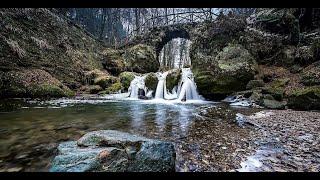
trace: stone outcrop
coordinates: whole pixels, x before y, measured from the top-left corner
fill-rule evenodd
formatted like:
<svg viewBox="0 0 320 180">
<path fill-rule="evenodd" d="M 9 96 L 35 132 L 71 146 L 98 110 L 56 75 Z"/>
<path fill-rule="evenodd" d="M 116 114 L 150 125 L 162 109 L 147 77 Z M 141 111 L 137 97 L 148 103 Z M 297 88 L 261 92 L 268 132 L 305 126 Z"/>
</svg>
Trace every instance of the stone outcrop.
<svg viewBox="0 0 320 180">
<path fill-rule="evenodd" d="M 175 171 L 175 151 L 172 143 L 147 138 L 122 132 L 111 130 L 101 130 L 87 133 L 77 141 L 70 141 L 61 143 L 58 147 L 59 154 L 54 158 L 50 172 L 170 172 Z"/>
<path fill-rule="evenodd" d="M 205 97 L 212 99 L 220 99 L 225 97 L 233 93 L 233 92 L 245 90 L 248 82 L 253 79 L 256 72 L 256 63 L 254 59 L 248 51 L 238 44 L 229 44 L 220 52 L 214 58 L 206 68 L 194 68 L 195 79 L 199 92 Z"/>
<path fill-rule="evenodd" d="M 127 69 L 138 73 L 142 73 L 155 72 L 159 70 L 160 64 L 156 57 L 156 53 L 154 47 L 142 44 L 138 44 L 125 50 L 125 52 L 123 56 L 126 64 Z"/>
</svg>

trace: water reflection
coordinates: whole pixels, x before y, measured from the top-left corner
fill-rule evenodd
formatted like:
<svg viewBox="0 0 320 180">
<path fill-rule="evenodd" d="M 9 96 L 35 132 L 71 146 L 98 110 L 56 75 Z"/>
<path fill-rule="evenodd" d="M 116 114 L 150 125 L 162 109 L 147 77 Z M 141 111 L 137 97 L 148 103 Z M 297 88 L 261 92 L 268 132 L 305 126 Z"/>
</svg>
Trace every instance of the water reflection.
<svg viewBox="0 0 320 180">
<path fill-rule="evenodd" d="M 46 152 L 46 148 L 67 140 L 75 140 L 91 130 L 113 129 L 138 134 L 149 137 L 160 138 L 168 137 L 172 138 L 186 136 L 193 121 L 193 114 L 197 106 L 202 105 L 188 104 L 159 104 L 153 103 L 149 104 L 136 101 L 102 102 L 96 103 L 82 103 L 79 101 L 68 101 L 68 103 L 60 103 L 48 104 L 42 103 L 25 106 L 12 112 L 0 113 L 0 170 L 7 167 L 16 166 L 23 167 L 23 171 L 33 171 L 44 170 L 45 172 L 51 157 Z M 34 153 L 36 147 L 41 147 L 40 151 L 46 156 L 39 156 Z"/>
<path fill-rule="evenodd" d="M 178 127 L 180 127 L 180 135 L 181 133 L 184 137 L 185 136 L 188 130 L 188 128 L 191 122 L 191 118 L 193 117 L 192 113 L 194 112 L 193 109 L 188 108 L 184 106 L 179 106 L 179 110 L 178 113 L 179 111 L 178 125 L 179 123 Z"/>
<path fill-rule="evenodd" d="M 162 106 L 164 105 L 160 105 L 156 104 L 155 107 L 156 114 L 155 121 L 157 125 L 157 129 L 159 133 L 163 133 L 163 132 L 165 129 L 166 121 L 171 117 L 168 117 L 167 113 L 167 109 L 164 109 Z"/>
</svg>

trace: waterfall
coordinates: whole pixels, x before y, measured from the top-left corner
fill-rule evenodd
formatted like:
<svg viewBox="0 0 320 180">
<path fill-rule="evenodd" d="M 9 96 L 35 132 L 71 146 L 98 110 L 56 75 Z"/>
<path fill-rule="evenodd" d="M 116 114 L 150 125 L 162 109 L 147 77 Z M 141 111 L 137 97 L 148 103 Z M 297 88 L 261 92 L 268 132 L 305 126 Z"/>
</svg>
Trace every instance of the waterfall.
<svg viewBox="0 0 320 180">
<path fill-rule="evenodd" d="M 180 83 L 179 82 L 178 93 L 179 94 L 178 98 L 180 101 L 185 100 L 197 100 L 201 99 L 197 91 L 196 86 L 194 82 L 194 79 L 193 74 L 190 68 L 182 68 L 182 77 Z"/>
<path fill-rule="evenodd" d="M 188 100 L 197 100 L 201 99 L 196 89 L 196 84 L 195 86 L 193 74 L 190 68 L 182 68 L 182 74 L 181 79 L 178 85 L 178 91 L 176 87 L 173 89 L 172 94 L 168 92 L 167 88 L 166 87 L 166 78 L 169 72 L 171 71 L 169 71 L 162 73 L 157 73 L 158 81 L 159 79 L 157 86 L 155 95 L 155 99 L 163 99 L 168 100 L 177 99 L 181 101 Z"/>
<path fill-rule="evenodd" d="M 135 76 L 135 77 L 131 82 L 129 87 L 128 90 L 130 93 L 130 98 L 137 99 L 138 99 L 140 94 L 139 95 L 139 90 L 143 90 L 146 95 L 147 93 L 147 89 L 145 85 L 145 77 L 147 76 Z"/>
<path fill-rule="evenodd" d="M 169 71 L 163 73 L 159 72 L 157 73 L 158 81 L 158 82 L 155 95 L 155 99 L 165 99 L 170 96 L 169 95 L 166 88 L 166 78 L 169 72 Z"/>
</svg>

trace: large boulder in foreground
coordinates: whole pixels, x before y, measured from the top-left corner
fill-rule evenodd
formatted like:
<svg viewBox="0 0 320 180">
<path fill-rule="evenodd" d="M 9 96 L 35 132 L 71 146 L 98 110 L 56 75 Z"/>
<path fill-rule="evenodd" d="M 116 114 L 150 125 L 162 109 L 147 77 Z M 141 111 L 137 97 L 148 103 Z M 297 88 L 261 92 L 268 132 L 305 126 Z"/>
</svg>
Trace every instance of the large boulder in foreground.
<svg viewBox="0 0 320 180">
<path fill-rule="evenodd" d="M 77 141 L 70 141 L 62 143 L 58 147 L 59 154 L 54 159 L 50 171 L 53 172 L 170 172 L 175 171 L 175 152 L 173 143 L 150 139 L 143 137 L 113 130 L 102 130 L 98 131 L 94 131 L 86 134 Z"/>
<path fill-rule="evenodd" d="M 123 56 L 126 64 L 127 69 L 139 73 L 157 72 L 160 66 L 160 64 L 156 57 L 156 53 L 154 48 L 150 46 L 142 44 L 138 44 L 126 50 Z"/>
<path fill-rule="evenodd" d="M 206 68 L 194 68 L 195 80 L 198 89 L 200 94 L 209 99 L 222 99 L 231 94 L 237 91 L 245 90 L 248 82 L 253 79 L 255 74 L 257 70 L 257 65 L 254 59 L 250 53 L 242 46 L 238 44 L 229 44 L 213 59 L 209 63 Z"/>
</svg>

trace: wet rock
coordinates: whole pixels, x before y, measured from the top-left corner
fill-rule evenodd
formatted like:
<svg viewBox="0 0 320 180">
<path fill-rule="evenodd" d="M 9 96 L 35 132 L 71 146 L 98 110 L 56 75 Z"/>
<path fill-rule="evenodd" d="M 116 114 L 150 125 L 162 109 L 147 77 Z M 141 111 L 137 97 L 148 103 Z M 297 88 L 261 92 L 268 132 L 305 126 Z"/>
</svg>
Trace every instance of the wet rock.
<svg viewBox="0 0 320 180">
<path fill-rule="evenodd" d="M 158 82 L 158 79 L 155 73 L 150 73 L 146 76 L 145 81 L 145 86 L 149 89 L 147 90 L 152 90 L 153 92 L 153 97 L 155 94 Z"/>
<path fill-rule="evenodd" d="M 131 172 L 140 171 L 138 172 L 150 171 L 154 172 L 157 171 L 162 172 L 175 171 L 175 151 L 172 143 L 157 140 L 147 139 L 147 138 L 130 134 L 112 130 L 102 130 L 91 132 L 86 134 L 77 141 L 72 141 L 61 143 L 58 148 L 59 154 L 53 161 L 50 171 L 55 172 L 86 172 L 90 171 L 119 172 L 127 171 Z"/>
<path fill-rule="evenodd" d="M 166 86 L 169 91 L 170 91 L 176 86 L 177 86 L 181 78 L 181 70 L 173 70 L 169 72 L 166 78 Z"/>
</svg>

